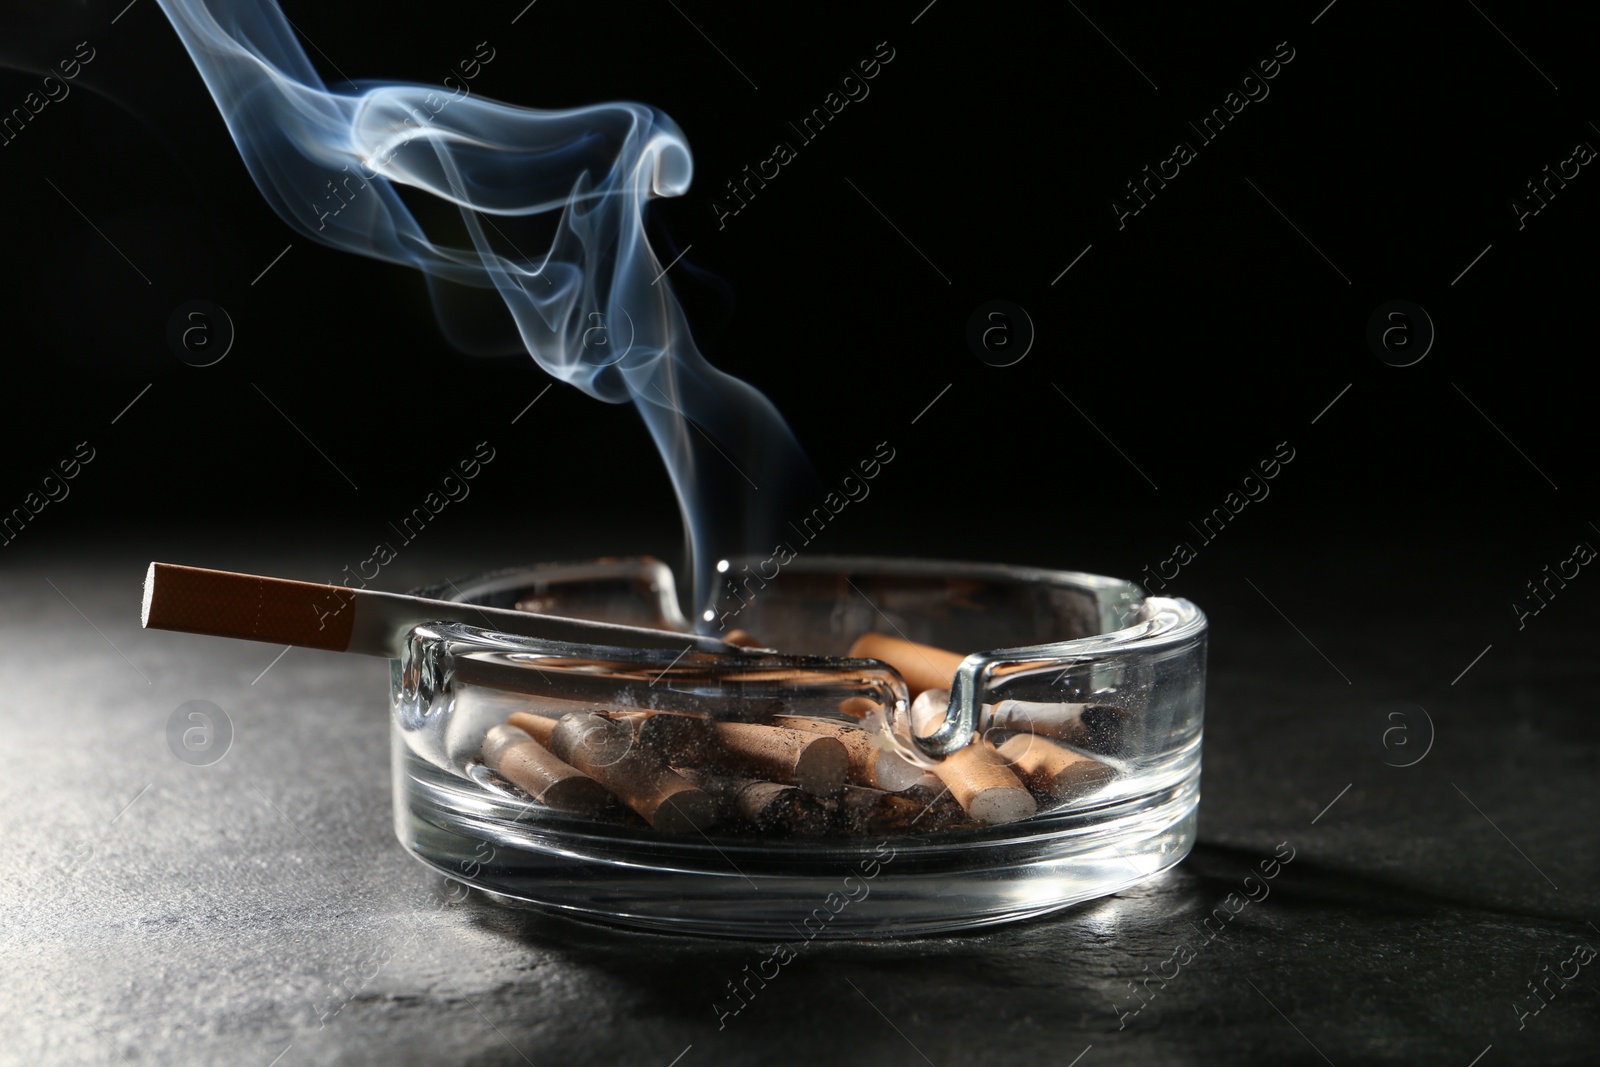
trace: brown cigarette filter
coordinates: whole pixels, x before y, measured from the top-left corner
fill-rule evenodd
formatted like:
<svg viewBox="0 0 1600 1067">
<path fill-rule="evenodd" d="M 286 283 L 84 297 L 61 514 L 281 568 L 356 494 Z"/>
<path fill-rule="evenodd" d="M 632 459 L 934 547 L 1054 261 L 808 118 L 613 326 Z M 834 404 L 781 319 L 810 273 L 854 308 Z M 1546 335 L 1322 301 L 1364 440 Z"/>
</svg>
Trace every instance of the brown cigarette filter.
<svg viewBox="0 0 1600 1067">
<path fill-rule="evenodd" d="M 560 759 L 595 779 L 645 819 L 658 831 L 676 833 L 705 829 L 715 821 L 716 804 L 713 798 L 673 771 L 657 755 L 638 745 L 629 730 L 595 714 L 570 713 L 549 729 L 549 718 L 520 713 L 512 715 L 511 722 L 537 739 L 548 728 L 547 747 Z"/>
<path fill-rule="evenodd" d="M 158 563 L 151 563 L 147 575 L 142 619 L 145 627 L 345 652 L 350 642 L 355 616 L 355 592 L 348 588 Z"/>
<path fill-rule="evenodd" d="M 580 813 L 593 813 L 611 803 L 611 796 L 601 785 L 581 771 L 563 762 L 523 730 L 503 723 L 488 730 L 482 749 L 485 765 L 520 788 L 542 804 L 557 810 Z"/>
<path fill-rule="evenodd" d="M 1027 817 L 1036 811 L 1036 804 L 1032 796 L 993 748 L 981 739 L 945 757 L 935 771 L 965 811 L 976 821 L 986 824 L 1006 823 Z"/>
<path fill-rule="evenodd" d="M 1115 769 L 1109 765 L 1039 736 L 1019 732 L 997 747 L 998 756 L 1036 792 L 1058 800 L 1082 796 L 1095 790 L 1117 775 Z"/>
<path fill-rule="evenodd" d="M 752 825 L 763 832 L 777 834 L 816 834 L 825 829 L 828 812 L 821 801 L 796 786 L 752 779 L 722 776 L 690 768 L 676 768 L 682 775 L 722 803 L 731 818 Z"/>
<path fill-rule="evenodd" d="M 918 781 L 924 773 L 922 769 L 875 744 L 867 731 L 854 724 L 820 717 L 802 716 L 781 716 L 778 722 L 787 727 L 838 739 L 845 747 L 848 758 L 848 773 L 850 780 L 856 784 L 892 792 L 904 789 Z"/>
<path fill-rule="evenodd" d="M 875 659 L 887 664 L 903 677 L 913 698 L 928 689 L 949 688 L 957 668 L 965 657 L 958 653 L 912 642 L 881 633 L 868 633 L 860 636 L 849 649 L 850 657 Z"/>
<path fill-rule="evenodd" d="M 944 757 L 932 770 L 945 784 L 967 814 L 980 823 L 995 824 L 1010 822 L 1032 815 L 1037 809 L 1036 802 L 1016 774 L 1009 769 L 1004 759 L 982 737 L 976 737 L 969 745 Z M 948 691 L 930 689 L 918 697 L 912 709 L 912 721 L 919 735 L 923 735 L 942 724 L 949 697 Z"/>
</svg>

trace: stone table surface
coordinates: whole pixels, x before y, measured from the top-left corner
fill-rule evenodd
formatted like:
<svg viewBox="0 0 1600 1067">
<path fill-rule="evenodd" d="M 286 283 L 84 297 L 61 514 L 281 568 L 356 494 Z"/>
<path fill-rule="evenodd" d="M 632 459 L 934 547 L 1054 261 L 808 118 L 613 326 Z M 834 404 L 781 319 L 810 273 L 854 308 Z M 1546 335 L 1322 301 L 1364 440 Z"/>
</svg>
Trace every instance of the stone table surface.
<svg viewBox="0 0 1600 1067">
<path fill-rule="evenodd" d="M 1583 944 L 1598 946 L 1593 625 L 1573 616 L 1520 645 L 1474 631 L 1471 618 L 1418 627 L 1404 612 L 1375 619 L 1349 600 L 1268 613 L 1247 587 L 1207 599 L 1213 626 L 1199 845 L 1178 868 L 1124 892 L 1038 920 L 960 936 L 810 945 L 743 1011 L 720 1027 L 713 1008 L 728 982 L 772 946 L 620 932 L 465 898 L 398 848 L 391 829 L 384 661 L 267 646 L 140 631 L 135 610 L 146 545 L 41 559 L 1 575 L 5 837 L 0 985 L 0 1060 L 7 1063 L 482 1064 L 965 1064 L 1398 1063 L 1593 1063 L 1600 961 L 1551 979 Z M 204 768 L 178 762 L 165 742 L 168 716 L 193 698 L 222 706 L 235 734 L 225 759 Z M 1295 855 L 1263 901 L 1247 904 L 1214 941 L 1197 926 L 1285 842 Z M 1170 959 L 1182 944 L 1193 956 L 1141 1010 L 1129 984 Z M 1390 698 L 1415 699 L 1428 713 L 1378 722 Z M 267 552 L 262 570 L 301 576 L 316 568 Z M 1477 647 L 1495 648 L 1450 684 Z M 1537 1014 L 1529 982 L 1549 989 Z"/>
</svg>

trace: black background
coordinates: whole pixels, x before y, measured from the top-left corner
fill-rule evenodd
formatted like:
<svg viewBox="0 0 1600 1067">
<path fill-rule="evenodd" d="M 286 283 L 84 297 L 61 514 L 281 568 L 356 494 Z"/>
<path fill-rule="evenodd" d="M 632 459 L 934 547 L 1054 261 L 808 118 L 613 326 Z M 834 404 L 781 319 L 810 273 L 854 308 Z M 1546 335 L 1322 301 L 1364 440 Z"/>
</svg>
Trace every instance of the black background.
<svg viewBox="0 0 1600 1067">
<path fill-rule="evenodd" d="M 1536 67 L 1469 5 L 1339 3 L 1312 25 L 1316 5 L 1232 5 L 1143 14 L 1085 11 L 1129 56 L 1126 60 L 1077 12 L 940 3 L 921 16 L 885 5 L 630 5 L 613 9 L 544 0 L 511 26 L 516 3 L 443 12 L 431 5 L 286 5 L 324 75 L 437 81 L 484 40 L 497 52 L 476 83 L 480 93 L 541 108 L 636 98 L 665 109 L 687 133 L 698 168 L 689 196 L 656 205 L 661 259 L 693 246 L 672 277 L 708 357 L 766 391 L 789 419 L 824 481 L 835 481 L 884 439 L 900 456 L 824 547 L 1056 564 L 1131 575 L 1156 560 L 1281 440 L 1298 459 L 1214 547 L 1384 545 L 1399 555 L 1461 551 L 1500 602 L 1589 528 L 1585 307 L 1594 206 L 1585 171 L 1520 232 L 1508 203 L 1523 183 L 1594 139 L 1579 34 L 1511 9 L 1494 17 Z M 254 524 L 375 523 L 410 509 L 454 459 L 485 437 L 510 457 L 440 529 L 518 522 L 578 529 L 606 551 L 681 552 L 675 505 L 638 417 L 559 386 L 513 427 L 509 422 L 549 381 L 528 359 L 465 357 L 444 342 L 416 273 L 320 248 L 285 228 L 255 191 L 201 82 L 154 4 L 140 3 L 111 27 L 114 4 L 70 5 L 44 16 L 10 4 L 2 100 L 17 102 L 81 38 L 99 51 L 67 100 L 50 106 L 0 156 L 8 281 L 3 294 L 11 394 L 4 501 L 17 504 L 44 470 L 86 438 L 99 454 L 66 503 L 43 513 L 28 538 L 104 533 L 108 520 L 248 530 Z M 717 186 L 754 162 L 881 40 L 896 50 L 871 87 L 724 229 L 709 207 Z M 1120 232 L 1108 202 L 1246 74 L 1286 39 L 1296 56 L 1213 144 Z M 1395 297 L 1423 304 L 1439 331 L 1428 358 L 1407 369 L 1384 365 L 1363 339 L 1368 314 Z M 1038 328 L 1033 351 L 1012 368 L 986 366 L 964 342 L 968 315 L 990 298 L 1020 303 Z M 199 370 L 176 360 L 164 337 L 173 310 L 196 297 L 225 306 L 238 330 L 223 363 Z M 114 427 L 110 421 L 148 383 L 154 386 Z"/>
</svg>

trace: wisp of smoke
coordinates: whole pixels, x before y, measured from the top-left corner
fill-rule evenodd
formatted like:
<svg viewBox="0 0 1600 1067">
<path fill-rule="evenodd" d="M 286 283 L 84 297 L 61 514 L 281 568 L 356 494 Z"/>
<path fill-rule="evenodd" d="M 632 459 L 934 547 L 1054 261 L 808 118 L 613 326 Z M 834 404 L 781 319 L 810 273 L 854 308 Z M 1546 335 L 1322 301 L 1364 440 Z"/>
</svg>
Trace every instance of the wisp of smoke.
<svg viewBox="0 0 1600 1067">
<path fill-rule="evenodd" d="M 439 309 L 444 283 L 496 291 L 509 311 L 523 345 L 546 372 L 602 401 L 632 403 L 642 416 L 671 476 L 690 541 L 698 604 L 706 604 L 716 577 L 712 553 L 742 552 L 769 543 L 784 492 L 811 468 L 783 418 L 759 390 L 711 366 L 697 349 L 677 299 L 643 230 L 648 200 L 684 194 L 693 174 L 692 158 L 683 134 L 667 115 L 641 103 L 621 102 L 564 110 L 539 110 L 483 99 L 459 88 L 388 82 L 325 86 L 274 0 L 158 0 L 208 87 L 258 188 L 278 215 L 299 233 L 322 244 L 422 270 Z M 451 243 L 431 238 L 399 195 L 404 186 L 456 207 L 466 236 Z M 553 235 L 535 256 L 522 253 L 504 231 L 540 215 Z M 569 466 L 571 456 L 556 456 L 551 469 Z"/>
</svg>

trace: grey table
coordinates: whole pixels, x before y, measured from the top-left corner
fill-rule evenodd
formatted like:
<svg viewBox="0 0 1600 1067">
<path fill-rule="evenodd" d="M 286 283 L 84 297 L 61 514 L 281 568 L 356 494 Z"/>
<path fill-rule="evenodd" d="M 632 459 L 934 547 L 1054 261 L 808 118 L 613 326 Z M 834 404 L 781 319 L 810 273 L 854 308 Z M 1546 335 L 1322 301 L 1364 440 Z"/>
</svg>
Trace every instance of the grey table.
<svg viewBox="0 0 1600 1067">
<path fill-rule="evenodd" d="M 139 631 L 134 610 L 144 562 L 161 546 L 138 539 L 92 554 L 38 554 L 1 576 L 5 809 L 0 1061 L 19 1063 L 933 1064 L 937 1067 L 1006 1061 L 1099 1067 L 1103 1063 L 1592 1063 L 1598 964 L 1567 963 L 1580 943 L 1596 946 L 1594 632 L 1553 620 L 1534 644 L 1502 645 L 1447 684 L 1481 639 L 1448 624 L 1423 625 L 1403 611 L 1380 618 L 1346 601 L 1319 611 L 1313 640 L 1244 587 L 1210 596 L 1214 627 L 1200 843 L 1186 862 L 1131 890 L 1046 919 L 953 938 L 812 945 L 741 1013 L 718 1024 L 727 982 L 771 946 L 625 933 L 510 909 L 453 889 L 412 860 L 391 833 L 383 661 Z M 224 708 L 235 734 L 227 755 L 213 766 L 187 766 L 170 754 L 164 733 L 172 711 L 189 699 L 207 699 Z M 1261 860 L 1285 850 L 1294 860 L 1212 940 L 1200 926 Z M 1373 710 L 1392 694 L 1436 693 L 1383 747 Z M 464 569 L 460 558 L 402 560 L 388 588 Z M 313 556 L 261 551 L 261 571 L 315 577 Z M 1130 984 L 1156 971 L 1142 1004 Z"/>
</svg>

